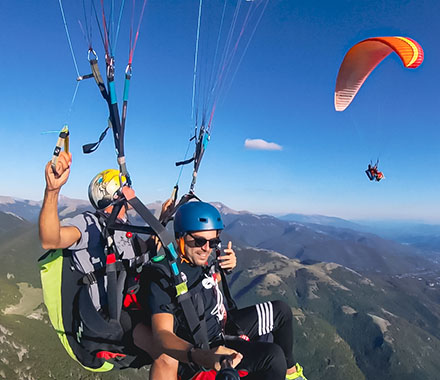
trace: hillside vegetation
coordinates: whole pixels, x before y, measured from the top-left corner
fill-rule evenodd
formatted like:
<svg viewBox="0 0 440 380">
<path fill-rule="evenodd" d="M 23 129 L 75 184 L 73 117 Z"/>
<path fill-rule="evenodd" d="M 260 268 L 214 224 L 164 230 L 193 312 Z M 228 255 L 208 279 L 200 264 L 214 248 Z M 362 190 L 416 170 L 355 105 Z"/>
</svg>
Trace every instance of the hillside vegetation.
<svg viewBox="0 0 440 380">
<path fill-rule="evenodd" d="M 356 244 L 369 246 L 369 250 L 357 250 L 353 238 L 361 239 L 363 235 L 358 232 L 331 227 L 320 233 L 310 227 L 284 221 L 277 222 L 275 218 L 236 213 L 226 215 L 224 219 L 235 218 L 224 233 L 223 240 L 233 239 L 239 265 L 228 278 L 237 303 L 242 306 L 273 299 L 282 299 L 291 306 L 294 317 L 295 359 L 302 364 L 309 380 L 333 379 L 350 380 L 370 379 L 379 380 L 436 380 L 440 371 L 440 269 L 433 264 L 428 268 L 410 266 L 418 254 L 405 246 L 399 252 L 399 245 L 370 235 Z M 83 369 L 67 355 L 50 324 L 42 299 L 37 260 L 43 252 L 39 244 L 36 225 L 13 215 L 0 213 L 0 375 L 0 379 L 133 379 L 148 379 L 148 368 L 103 374 L 94 374 Z M 283 254 L 261 246 L 283 235 L 290 235 L 292 247 L 298 247 L 299 241 L 321 255 L 314 260 L 297 260 L 294 251 L 289 255 L 286 237 Z M 326 261 L 326 243 L 336 240 L 342 249 L 340 257 L 334 248 Z M 399 274 L 392 270 L 370 270 L 375 260 L 380 267 L 384 262 L 390 267 L 397 263 Z M 384 241 L 375 251 L 373 242 Z M 347 252 L 351 250 L 351 262 L 347 263 Z M 327 261 L 341 261 L 343 265 Z M 317 233 L 320 237 L 317 246 Z"/>
</svg>

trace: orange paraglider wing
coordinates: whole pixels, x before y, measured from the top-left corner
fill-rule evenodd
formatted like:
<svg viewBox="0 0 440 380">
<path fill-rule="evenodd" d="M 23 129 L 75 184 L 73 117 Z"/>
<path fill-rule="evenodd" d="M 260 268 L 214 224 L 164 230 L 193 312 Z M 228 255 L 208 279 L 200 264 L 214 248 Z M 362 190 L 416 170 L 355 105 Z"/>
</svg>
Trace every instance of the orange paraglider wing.
<svg viewBox="0 0 440 380">
<path fill-rule="evenodd" d="M 346 54 L 340 67 L 336 83 L 334 102 L 336 111 L 344 111 L 349 105 L 369 75 L 381 61 L 393 52 L 398 54 L 406 68 L 416 68 L 422 63 L 424 55 L 422 47 L 415 41 L 406 37 L 377 37 L 364 40 L 353 46 Z"/>
</svg>

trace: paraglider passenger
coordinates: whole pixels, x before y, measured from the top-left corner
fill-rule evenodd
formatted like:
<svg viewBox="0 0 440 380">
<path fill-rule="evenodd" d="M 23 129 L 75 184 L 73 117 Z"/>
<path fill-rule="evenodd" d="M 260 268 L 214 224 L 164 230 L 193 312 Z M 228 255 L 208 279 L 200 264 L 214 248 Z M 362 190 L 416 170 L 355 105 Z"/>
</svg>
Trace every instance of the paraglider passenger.
<svg viewBox="0 0 440 380">
<path fill-rule="evenodd" d="M 189 379 L 201 369 L 219 370 L 224 359 L 228 360 L 236 370 L 244 370 L 248 372 L 246 379 L 275 380 L 293 379 L 304 380 L 301 366 L 293 360 L 293 337 L 292 314 L 289 306 L 282 301 L 272 301 L 226 312 L 215 266 L 210 264 L 210 254 L 220 243 L 220 234 L 224 227 L 220 214 L 216 208 L 208 203 L 195 201 L 184 204 L 177 210 L 174 221 L 174 230 L 179 251 L 178 270 L 184 274 L 193 303 L 198 304 L 202 320 L 198 326 L 205 331 L 205 343 L 197 342 L 187 321 L 183 316 L 182 306 L 178 303 L 175 289 L 169 285 L 169 275 L 160 263 L 153 264 L 152 272 L 146 280 L 146 295 L 151 319 L 152 333 L 159 350 L 180 361 L 179 373 L 183 379 Z M 236 257 L 230 241 L 220 259 L 221 270 L 232 270 L 236 264 Z M 273 343 L 259 341 L 262 336 L 269 333 L 273 335 Z M 235 331 L 230 325 L 230 320 L 235 327 Z"/>
</svg>

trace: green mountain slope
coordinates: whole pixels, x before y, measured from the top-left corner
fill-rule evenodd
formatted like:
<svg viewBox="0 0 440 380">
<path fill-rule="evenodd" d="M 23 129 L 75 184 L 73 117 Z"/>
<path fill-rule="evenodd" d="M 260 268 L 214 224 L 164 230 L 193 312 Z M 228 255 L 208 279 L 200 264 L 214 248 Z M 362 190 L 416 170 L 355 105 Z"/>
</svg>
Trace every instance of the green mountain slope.
<svg viewBox="0 0 440 380">
<path fill-rule="evenodd" d="M 8 231 L 12 231 L 17 230 L 21 228 L 25 228 L 30 225 L 31 225 L 31 223 L 14 215 L 3 212 L 0 211 L 0 236 L 2 240 L 7 238 Z"/>
<path fill-rule="evenodd" d="M 67 379 L 96 380 L 100 379 L 119 380 L 143 380 L 148 379 L 148 369 L 136 370 L 127 370 L 104 374 L 97 374 L 84 370 L 69 357 L 62 347 L 53 329 L 48 323 L 47 318 L 42 321 L 15 315 L 0 315 L 0 358 L 0 378 L 11 380 L 20 379 Z"/>
<path fill-rule="evenodd" d="M 71 359 L 65 351 L 49 321 L 43 301 L 38 269 L 37 260 L 43 252 L 40 246 L 36 226 L 27 222 L 21 223 L 18 218 L 16 223 L 10 219 L 11 227 L 6 235 L 0 241 L 0 379 L 16 380 L 27 379 L 69 379 L 96 380 L 100 379 L 119 380 L 144 380 L 148 378 L 148 367 L 140 370 L 126 370 L 103 374 L 95 374 L 85 370 Z"/>
<path fill-rule="evenodd" d="M 418 284 L 408 285 L 408 279 L 384 276 L 366 277 L 336 264 L 328 263 L 305 265 L 273 252 L 248 248 L 236 250 L 239 261 L 237 271 L 231 277 L 232 290 L 241 307 L 261 300 L 283 299 L 292 306 L 295 318 L 295 353 L 313 379 L 327 379 L 331 372 L 330 378 L 341 379 L 360 379 L 362 374 L 367 379 L 389 379 L 393 380 L 412 379 L 437 379 L 440 368 L 440 306 L 435 295 L 440 296 L 440 291 L 421 280 L 415 279 Z"/>
<path fill-rule="evenodd" d="M 235 247 L 239 265 L 228 278 L 239 307 L 272 299 L 283 299 L 291 306 L 294 316 L 294 335 L 296 360 L 302 364 L 309 380 L 333 379 L 350 380 L 370 379 L 375 380 L 435 380 L 440 372 L 440 273 L 433 271 L 422 274 L 386 275 L 371 274 L 367 276 L 333 263 L 320 263 L 306 265 L 275 252 L 261 249 Z M 43 305 L 36 259 L 43 253 L 39 245 L 36 226 L 18 223 L 0 241 L 0 379 L 141 379 L 148 379 L 148 368 L 97 375 L 84 370 L 66 354 L 50 324 Z"/>
<path fill-rule="evenodd" d="M 0 265 L 0 275 L 5 276 L 12 274 L 17 282 L 26 282 L 31 283 L 35 288 L 40 286 L 39 274 L 37 268 L 37 259 L 44 253 L 39 241 L 37 227 L 34 225 L 30 225 L 23 228 L 17 229 L 7 234 L 7 237 L 0 240 L 0 256 L 2 265 Z"/>
</svg>

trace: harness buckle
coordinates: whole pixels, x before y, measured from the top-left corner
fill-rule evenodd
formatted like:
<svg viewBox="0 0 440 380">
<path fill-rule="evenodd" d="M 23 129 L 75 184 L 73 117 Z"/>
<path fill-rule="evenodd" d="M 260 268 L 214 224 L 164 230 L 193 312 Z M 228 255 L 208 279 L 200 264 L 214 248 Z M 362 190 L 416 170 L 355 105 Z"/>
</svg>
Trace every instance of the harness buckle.
<svg viewBox="0 0 440 380">
<path fill-rule="evenodd" d="M 132 295 L 137 294 L 138 290 L 139 292 L 140 286 L 141 285 L 137 284 L 132 286 L 127 289 L 127 294 L 128 294 Z"/>
<path fill-rule="evenodd" d="M 83 278 L 82 279 L 82 283 L 86 285 L 91 285 L 97 283 L 97 279 L 93 271 L 89 273 L 85 274 Z"/>
<path fill-rule="evenodd" d="M 183 282 L 181 283 L 176 285 L 176 289 L 177 295 L 178 296 L 182 295 L 188 292 L 187 282 Z"/>
</svg>

